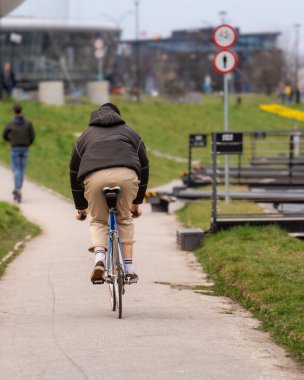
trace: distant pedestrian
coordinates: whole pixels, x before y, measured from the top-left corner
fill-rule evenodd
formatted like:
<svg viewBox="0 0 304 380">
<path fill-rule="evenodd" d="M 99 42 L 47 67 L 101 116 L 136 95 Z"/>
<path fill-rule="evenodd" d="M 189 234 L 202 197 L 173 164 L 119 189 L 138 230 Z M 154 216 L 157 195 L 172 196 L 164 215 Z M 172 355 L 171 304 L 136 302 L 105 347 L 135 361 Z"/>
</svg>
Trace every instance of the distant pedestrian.
<svg viewBox="0 0 304 380">
<path fill-rule="evenodd" d="M 11 66 L 9 63 L 5 63 L 3 67 L 3 69 L 1 73 L 1 86 L 2 88 L 5 92 L 7 97 L 10 98 L 12 97 L 13 90 L 16 84 L 15 75 L 11 68 Z"/>
<path fill-rule="evenodd" d="M 11 164 L 14 176 L 14 184 L 13 197 L 17 202 L 21 202 L 21 192 L 28 156 L 28 151 L 29 147 L 33 142 L 35 138 L 35 133 L 34 128 L 31 121 L 25 119 L 22 113 L 22 107 L 18 104 L 13 105 L 14 119 L 9 123 L 5 127 L 3 133 L 3 139 L 11 143 Z"/>
<path fill-rule="evenodd" d="M 284 87 L 284 94 L 285 104 L 290 104 L 292 100 L 293 92 L 292 88 L 289 84 Z"/>
</svg>

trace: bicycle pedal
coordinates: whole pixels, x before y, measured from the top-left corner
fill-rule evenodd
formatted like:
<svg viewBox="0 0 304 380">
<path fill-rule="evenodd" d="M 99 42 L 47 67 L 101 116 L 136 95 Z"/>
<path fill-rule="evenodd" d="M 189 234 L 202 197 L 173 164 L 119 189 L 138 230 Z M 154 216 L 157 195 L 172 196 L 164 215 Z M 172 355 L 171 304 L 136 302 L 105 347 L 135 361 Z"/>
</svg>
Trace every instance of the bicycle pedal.
<svg viewBox="0 0 304 380">
<path fill-rule="evenodd" d="M 137 283 L 138 281 L 138 279 L 133 279 L 133 280 L 128 276 L 126 276 L 124 280 L 126 284 L 130 285 L 133 284 Z"/>
<path fill-rule="evenodd" d="M 106 278 L 105 281 L 105 282 L 109 284 L 113 284 L 113 278 L 111 278 L 110 276 Z"/>
<path fill-rule="evenodd" d="M 104 284 L 105 281 L 103 280 L 97 280 L 93 281 L 94 280 L 91 281 L 93 285 L 99 285 Z"/>
</svg>

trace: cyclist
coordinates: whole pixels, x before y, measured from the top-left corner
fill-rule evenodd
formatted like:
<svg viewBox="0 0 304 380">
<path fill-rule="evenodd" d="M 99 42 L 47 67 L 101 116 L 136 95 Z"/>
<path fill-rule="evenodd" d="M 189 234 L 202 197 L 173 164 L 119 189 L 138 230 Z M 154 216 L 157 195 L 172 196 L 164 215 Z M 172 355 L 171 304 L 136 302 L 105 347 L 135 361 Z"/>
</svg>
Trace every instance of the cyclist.
<svg viewBox="0 0 304 380">
<path fill-rule="evenodd" d="M 105 268 L 105 257 L 108 240 L 107 229 L 108 217 L 108 210 L 105 198 L 101 194 L 101 188 L 106 187 L 112 187 L 117 186 L 121 187 L 122 191 L 117 200 L 117 222 L 126 264 L 126 273 L 130 282 L 137 282 L 138 276 L 134 271 L 132 259 L 134 236 L 133 218 L 141 216 L 142 212 L 139 206 L 143 201 L 147 186 L 149 174 L 149 163 L 144 144 L 139 135 L 124 122 L 117 106 L 111 103 L 106 103 L 92 113 L 88 127 L 80 137 L 73 148 L 70 164 L 70 182 L 76 210 L 76 220 L 84 220 L 87 215 L 87 209 L 89 209 L 92 217 L 90 225 L 91 244 L 88 251 L 95 253 L 95 266 L 91 275 L 91 282 L 103 279 Z"/>
</svg>

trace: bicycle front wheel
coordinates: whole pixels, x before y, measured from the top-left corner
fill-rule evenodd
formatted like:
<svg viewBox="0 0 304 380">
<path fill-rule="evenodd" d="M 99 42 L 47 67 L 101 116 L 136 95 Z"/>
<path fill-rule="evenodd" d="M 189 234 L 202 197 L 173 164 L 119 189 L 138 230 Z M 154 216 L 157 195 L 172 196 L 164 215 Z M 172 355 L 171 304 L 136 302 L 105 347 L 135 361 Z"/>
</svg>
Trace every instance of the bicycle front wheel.
<svg viewBox="0 0 304 380">
<path fill-rule="evenodd" d="M 113 258 L 113 255 L 111 255 L 109 270 L 109 271 L 111 282 L 109 282 L 109 290 L 111 303 L 111 307 L 112 311 L 115 311 L 116 309 L 116 295 L 114 283 L 114 275 L 115 269 L 114 271 L 115 266 Z"/>
<path fill-rule="evenodd" d="M 112 255 L 114 267 L 114 273 L 113 284 L 115 296 L 115 300 L 116 304 L 115 308 L 118 314 L 118 318 L 121 319 L 122 317 L 122 305 L 123 283 L 123 273 L 120 261 L 119 247 L 117 235 L 113 235 L 112 250 Z"/>
</svg>

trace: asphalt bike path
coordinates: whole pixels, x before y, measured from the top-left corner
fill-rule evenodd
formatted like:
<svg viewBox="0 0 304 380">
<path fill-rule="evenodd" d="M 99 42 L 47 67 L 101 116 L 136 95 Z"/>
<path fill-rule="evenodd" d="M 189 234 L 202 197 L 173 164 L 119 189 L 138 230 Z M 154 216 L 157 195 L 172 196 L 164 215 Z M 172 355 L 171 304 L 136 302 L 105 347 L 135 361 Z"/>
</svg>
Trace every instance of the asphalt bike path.
<svg viewBox="0 0 304 380">
<path fill-rule="evenodd" d="M 26 244 L 24 251 L 10 264 L 0 282 L 0 378 L 21 380 L 118 379 L 182 379 L 285 380 L 304 379 L 304 373 L 286 354 L 284 350 L 272 343 L 267 334 L 258 330 L 258 322 L 247 312 L 227 298 L 198 294 L 191 287 L 198 285 L 210 285 L 192 253 L 180 251 L 176 245 L 177 222 L 173 215 L 151 212 L 149 205 L 143 205 L 143 216 L 136 221 L 135 266 L 140 278 L 138 285 L 126 286 L 126 293 L 123 297 L 123 319 L 118 321 L 116 313 L 111 311 L 107 285 L 93 286 L 90 281 L 90 274 L 95 260 L 87 250 L 89 240 L 88 221 L 79 222 L 74 219 L 74 206 L 55 194 L 26 180 L 23 193 L 23 202 L 20 206 L 25 216 L 42 227 L 44 233 Z M 1 167 L 0 200 L 11 201 L 12 175 L 8 169 Z"/>
</svg>

